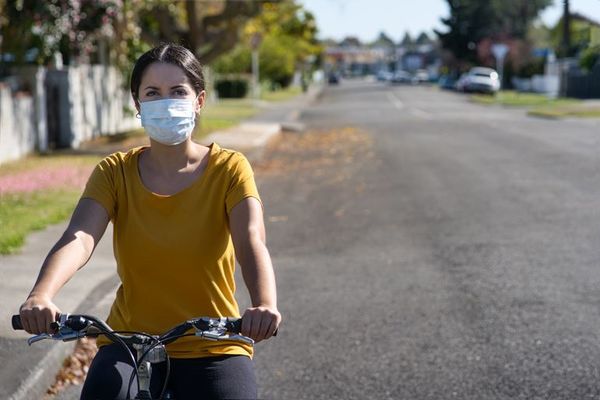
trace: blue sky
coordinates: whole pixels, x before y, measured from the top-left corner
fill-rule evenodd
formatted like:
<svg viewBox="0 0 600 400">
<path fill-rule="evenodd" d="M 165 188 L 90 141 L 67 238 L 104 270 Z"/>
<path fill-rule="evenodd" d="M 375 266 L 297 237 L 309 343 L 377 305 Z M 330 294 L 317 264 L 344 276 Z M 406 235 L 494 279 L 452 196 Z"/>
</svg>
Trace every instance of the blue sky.
<svg viewBox="0 0 600 400">
<path fill-rule="evenodd" d="M 297 0 L 307 9 L 315 14 L 321 38 L 331 38 L 339 40 L 348 35 L 357 36 L 364 41 L 370 41 L 375 39 L 382 30 L 395 40 L 399 40 L 404 36 L 404 32 L 409 31 L 414 37 L 423 31 L 430 33 L 434 28 L 443 29 L 440 18 L 448 15 L 448 8 L 446 0 Z M 600 22 L 600 0 L 571 0 L 571 12 L 578 12 Z M 554 5 L 546 9 L 541 16 L 542 20 L 547 24 L 553 24 L 560 18 L 562 11 L 562 0 L 554 0 Z"/>
</svg>

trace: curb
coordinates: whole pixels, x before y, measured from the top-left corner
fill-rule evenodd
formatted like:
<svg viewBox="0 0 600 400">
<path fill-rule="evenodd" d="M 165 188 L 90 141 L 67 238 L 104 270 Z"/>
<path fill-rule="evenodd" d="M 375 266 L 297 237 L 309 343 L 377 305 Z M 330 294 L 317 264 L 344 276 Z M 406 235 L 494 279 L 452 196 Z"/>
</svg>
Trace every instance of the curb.
<svg viewBox="0 0 600 400">
<path fill-rule="evenodd" d="M 51 342 L 51 348 L 30 372 L 28 376 L 22 381 L 18 388 L 9 398 L 9 400 L 28 400 L 37 398 L 41 398 L 46 394 L 46 390 L 54 383 L 58 371 L 53 368 L 47 368 L 52 365 L 58 365 L 62 366 L 63 360 L 72 353 L 76 342 L 74 341 L 69 343 Z M 74 313 L 88 313 L 94 315 L 107 315 L 119 283 L 118 277 L 115 275 L 106 279 L 94 288 L 86 299 L 81 304 Z"/>
</svg>

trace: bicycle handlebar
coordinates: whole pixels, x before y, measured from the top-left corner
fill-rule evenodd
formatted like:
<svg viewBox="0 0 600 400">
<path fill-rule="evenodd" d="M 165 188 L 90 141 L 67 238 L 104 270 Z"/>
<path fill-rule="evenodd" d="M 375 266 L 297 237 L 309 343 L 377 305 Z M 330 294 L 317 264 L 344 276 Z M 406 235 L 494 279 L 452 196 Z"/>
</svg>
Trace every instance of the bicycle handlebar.
<svg viewBox="0 0 600 400">
<path fill-rule="evenodd" d="M 228 340 L 239 341 L 253 346 L 254 341 L 250 338 L 240 334 L 242 323 L 242 318 L 217 318 L 203 317 L 190 319 L 174 327 L 163 335 L 152 335 L 141 332 L 116 332 L 102 320 L 90 315 L 77 315 L 61 314 L 56 322 L 51 323 L 52 334 L 45 333 L 28 338 L 29 345 L 41 340 L 48 339 L 66 341 L 75 340 L 84 337 L 96 337 L 103 334 L 113 342 L 122 345 L 129 357 L 134 368 L 129 385 L 131 385 L 133 379 L 137 378 L 140 398 L 150 398 L 151 363 L 166 362 L 167 370 L 162 390 L 159 398 L 163 398 L 167 385 L 170 369 L 170 362 L 165 346 L 184 336 L 199 336 L 205 339 L 215 341 Z M 20 315 L 13 315 L 11 321 L 13 329 L 22 331 L 23 327 Z M 137 358 L 133 353 L 132 347 L 136 350 Z M 193 329 L 195 333 L 187 333 Z"/>
<path fill-rule="evenodd" d="M 49 339 L 67 341 L 87 336 L 95 337 L 101 334 L 105 335 L 113 341 L 121 340 L 128 344 L 146 344 L 150 341 L 157 340 L 166 345 L 185 335 L 188 330 L 195 329 L 195 335 L 213 341 L 229 340 L 240 341 L 251 345 L 255 342 L 250 338 L 240 334 L 242 318 L 214 318 L 206 317 L 194 318 L 176 326 L 161 336 L 154 336 L 141 332 L 135 332 L 131 335 L 124 335 L 116 332 L 104 322 L 92 316 L 61 314 L 57 322 L 52 323 L 52 327 L 55 333 L 51 334 L 45 333 L 31 337 L 28 341 L 30 345 L 40 340 Z M 24 330 L 20 315 L 13 315 L 11 322 L 14 330 Z"/>
</svg>

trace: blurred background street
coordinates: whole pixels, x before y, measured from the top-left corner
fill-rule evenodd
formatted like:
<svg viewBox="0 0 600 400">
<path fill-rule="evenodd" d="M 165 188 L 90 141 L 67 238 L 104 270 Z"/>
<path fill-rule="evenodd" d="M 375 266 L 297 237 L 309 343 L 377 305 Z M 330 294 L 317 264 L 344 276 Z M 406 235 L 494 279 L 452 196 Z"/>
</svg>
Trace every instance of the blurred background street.
<svg viewBox="0 0 600 400">
<path fill-rule="evenodd" d="M 384 0 L 256 0 L 142 1 L 0 0 L 0 301 L 3 320 L 17 312 L 35 278 L 42 260 L 66 224 L 93 166 L 107 154 L 148 143 L 127 87 L 133 61 L 159 41 L 182 43 L 205 65 L 208 101 L 198 120 L 193 140 L 206 144 L 215 141 L 246 153 L 251 160 L 264 203 L 269 245 L 276 269 L 280 307 L 284 320 L 279 337 L 257 346 L 256 359 L 261 399 L 588 399 L 600 397 L 600 326 L 599 218 L 600 194 L 600 0 L 563 0 L 426 0 L 413 4 Z M 96 345 L 92 341 L 76 348 L 62 343 L 26 347 L 25 334 L 11 331 L 6 320 L 0 331 L 0 397 L 13 399 L 76 399 Z M 105 314 L 117 283 L 108 231 L 98 252 L 56 301 L 66 310 Z M 239 302 L 249 304 L 240 279 Z"/>
</svg>

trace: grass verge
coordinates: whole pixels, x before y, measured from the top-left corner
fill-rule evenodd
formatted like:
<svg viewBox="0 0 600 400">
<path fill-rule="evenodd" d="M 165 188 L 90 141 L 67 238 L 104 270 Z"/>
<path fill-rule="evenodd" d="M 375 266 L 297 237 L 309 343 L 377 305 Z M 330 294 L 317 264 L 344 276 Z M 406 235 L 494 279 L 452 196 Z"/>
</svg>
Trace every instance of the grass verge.
<svg viewBox="0 0 600 400">
<path fill-rule="evenodd" d="M 266 90 L 261 93 L 261 100 L 272 102 L 286 101 L 302 93 L 301 87 L 297 86 L 293 86 L 288 88 L 281 90 L 272 91 Z"/>
<path fill-rule="evenodd" d="M 62 221 L 69 217 L 81 193 L 81 190 L 51 190 L 28 193 L 6 194 L 0 197 L 0 227 L 0 254 L 4 255 L 16 252 L 24 243 L 26 237 L 30 232 L 42 229 L 49 225 Z"/>
<path fill-rule="evenodd" d="M 493 96 L 487 95 L 472 95 L 471 98 L 475 102 L 483 104 L 497 104 L 506 106 L 519 107 L 557 106 L 574 105 L 582 102 L 574 99 L 567 99 L 563 98 L 553 99 L 540 94 L 530 93 L 522 93 L 508 90 L 506 91 L 502 91 Z"/>
<path fill-rule="evenodd" d="M 497 104 L 512 107 L 521 107 L 528 108 L 528 115 L 547 118 L 556 119 L 569 117 L 588 118 L 600 118 L 600 106 L 596 105 L 591 105 L 581 100 L 566 98 L 561 98 L 553 99 L 541 94 L 527 93 L 521 93 L 514 91 L 502 91 L 494 96 L 476 95 L 471 96 L 472 101 L 482 104 Z"/>
<path fill-rule="evenodd" d="M 594 106 L 586 107 L 582 106 L 578 107 L 560 106 L 555 106 L 553 107 L 542 107 L 534 109 L 528 111 L 528 115 L 545 118 L 555 119 L 566 118 L 600 118 L 600 106 Z"/>
<path fill-rule="evenodd" d="M 223 99 L 218 102 L 209 104 L 201 112 L 198 127 L 194 133 L 194 138 L 199 139 L 215 131 L 229 128 L 238 124 L 242 121 L 258 113 L 259 108 L 253 104 L 252 99 Z"/>
</svg>

